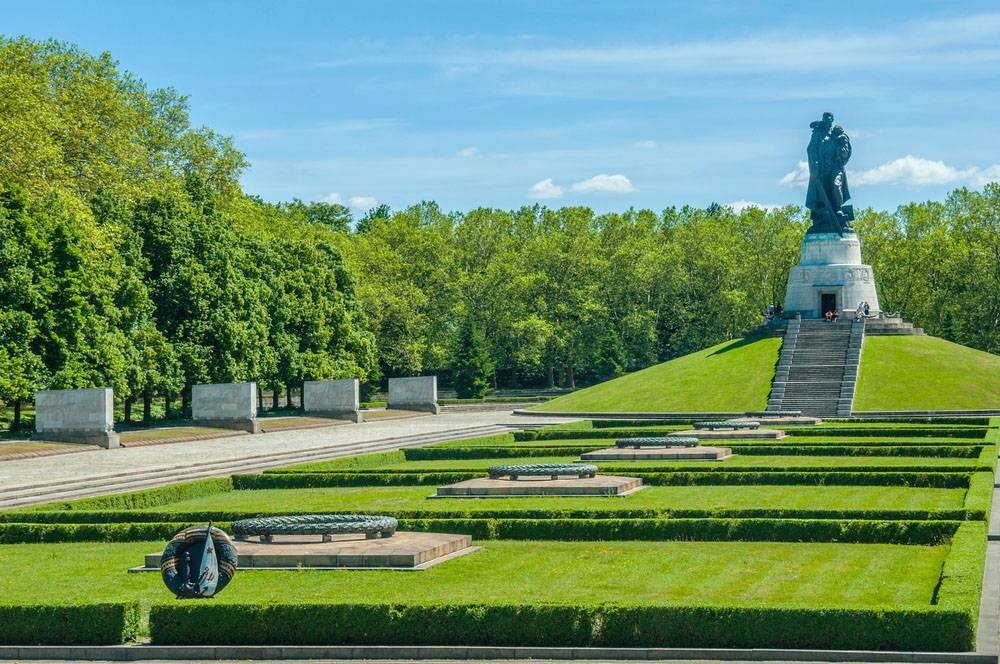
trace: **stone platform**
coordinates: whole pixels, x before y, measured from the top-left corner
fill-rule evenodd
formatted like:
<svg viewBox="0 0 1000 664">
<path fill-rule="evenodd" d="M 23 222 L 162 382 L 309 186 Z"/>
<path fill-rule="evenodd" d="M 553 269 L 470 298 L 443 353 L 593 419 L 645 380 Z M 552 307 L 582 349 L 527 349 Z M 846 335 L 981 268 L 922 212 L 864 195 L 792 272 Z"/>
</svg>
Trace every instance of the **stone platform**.
<svg viewBox="0 0 1000 664">
<path fill-rule="evenodd" d="M 721 460 L 729 457 L 733 454 L 729 448 L 698 446 L 686 448 L 657 448 L 643 447 L 638 449 L 630 448 L 610 448 L 583 453 L 581 457 L 581 461 L 620 461 L 662 460 L 673 461 L 690 460 L 694 461 L 701 460 Z"/>
<path fill-rule="evenodd" d="M 722 430 L 689 430 L 673 432 L 670 435 L 680 437 L 695 437 L 701 440 L 733 440 L 756 439 L 780 439 L 785 437 L 785 433 L 779 430 L 765 429 L 761 428 L 756 430 L 746 429 L 730 430 L 726 429 Z"/>
<path fill-rule="evenodd" d="M 809 426 L 822 424 L 822 419 L 815 417 L 799 416 L 793 417 L 755 417 L 754 420 L 759 421 L 762 426 Z"/>
<path fill-rule="evenodd" d="M 517 479 L 519 480 L 479 478 L 464 481 L 437 488 L 437 494 L 431 498 L 472 498 L 550 496 L 622 496 L 631 494 L 644 488 L 640 478 L 598 475 L 592 478 L 562 478 L 553 480 L 548 478 Z"/>
<path fill-rule="evenodd" d="M 460 556 L 482 549 L 472 545 L 472 537 L 467 535 L 398 531 L 391 537 L 371 540 L 355 535 L 334 536 L 331 542 L 321 542 L 322 536 L 299 535 L 289 536 L 275 535 L 273 543 L 261 543 L 253 541 L 234 541 L 238 554 L 238 569 L 295 569 L 304 568 L 321 570 L 340 569 L 374 569 L 423 570 Z M 161 553 L 146 554 L 144 565 L 130 571 L 158 571 Z"/>
</svg>

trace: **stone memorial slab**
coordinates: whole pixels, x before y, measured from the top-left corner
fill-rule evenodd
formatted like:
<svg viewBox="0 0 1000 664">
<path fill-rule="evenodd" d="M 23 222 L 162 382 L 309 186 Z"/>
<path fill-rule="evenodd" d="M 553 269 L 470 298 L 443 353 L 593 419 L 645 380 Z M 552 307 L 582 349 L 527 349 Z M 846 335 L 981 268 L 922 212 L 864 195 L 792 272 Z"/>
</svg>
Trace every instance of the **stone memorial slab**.
<svg viewBox="0 0 1000 664">
<path fill-rule="evenodd" d="M 435 414 L 440 412 L 437 393 L 437 376 L 420 376 L 413 377 L 390 378 L 388 382 L 388 409 L 428 412 Z"/>
<path fill-rule="evenodd" d="M 642 480 L 637 478 L 601 475 L 588 478 L 574 478 L 546 479 L 524 478 L 516 480 L 480 478 L 472 479 L 440 487 L 432 498 L 472 498 L 546 496 L 624 496 L 643 489 Z"/>
<path fill-rule="evenodd" d="M 90 388 L 91 389 L 43 390 L 35 394 L 35 406 L 36 418 L 34 439 L 98 445 L 105 448 L 119 448 L 119 436 L 114 430 L 113 409 L 113 392 L 111 388 Z"/>
<path fill-rule="evenodd" d="M 299 535 L 275 535 L 272 542 L 234 541 L 238 554 L 238 566 L 240 570 L 311 569 L 315 570 L 362 569 L 424 570 L 460 556 L 482 550 L 473 544 L 470 535 L 397 531 L 392 538 L 372 539 L 349 535 L 335 536 L 329 541 L 323 541 L 321 536 Z M 145 555 L 145 564 L 131 571 L 159 571 L 160 552 Z"/>
<path fill-rule="evenodd" d="M 672 448 L 664 447 L 657 448 L 645 447 L 637 449 L 631 448 L 610 448 L 582 453 L 581 461 L 630 461 L 653 460 L 678 461 L 716 461 L 725 459 L 733 455 L 730 448 L 698 446 L 696 447 L 676 447 Z"/>
<path fill-rule="evenodd" d="M 672 435 L 681 436 L 695 436 L 702 440 L 737 440 L 760 439 L 769 439 L 774 440 L 784 438 L 786 434 L 782 431 L 778 430 L 760 428 L 755 429 L 729 430 L 731 429 L 713 430 L 692 429 L 684 431 L 672 432 Z"/>
<path fill-rule="evenodd" d="M 311 381 L 305 381 L 303 389 L 303 400 L 304 410 L 307 415 L 345 419 L 355 422 L 363 422 L 363 417 L 360 410 L 359 383 L 358 379 L 346 379 Z"/>
<path fill-rule="evenodd" d="M 192 386 L 192 418 L 195 425 L 225 428 L 246 431 L 250 433 L 260 433 L 261 429 L 257 414 L 257 385 L 253 382 L 225 384 L 205 384 Z"/>
</svg>

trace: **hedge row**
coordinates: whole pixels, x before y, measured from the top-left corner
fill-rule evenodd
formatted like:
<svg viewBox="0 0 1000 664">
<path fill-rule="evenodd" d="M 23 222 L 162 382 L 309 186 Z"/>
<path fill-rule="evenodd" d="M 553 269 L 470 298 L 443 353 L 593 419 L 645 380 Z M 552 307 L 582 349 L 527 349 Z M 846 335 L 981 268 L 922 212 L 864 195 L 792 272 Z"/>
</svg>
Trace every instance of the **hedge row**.
<svg viewBox="0 0 1000 664">
<path fill-rule="evenodd" d="M 866 428 L 840 427 L 824 428 L 820 427 L 808 428 L 788 427 L 784 429 L 787 434 L 802 437 L 886 437 L 890 436 L 919 438 L 924 437 L 958 438 L 979 439 L 985 438 L 988 428 L 973 427 L 951 428 L 944 427 L 938 428 Z"/>
<path fill-rule="evenodd" d="M 984 445 L 945 446 L 941 445 L 894 445 L 890 444 L 878 446 L 860 445 L 808 445 L 790 444 L 782 445 L 736 444 L 726 442 L 725 446 L 730 448 L 736 453 L 749 456 L 900 456 L 954 458 L 978 458 L 984 450 Z M 450 460 L 578 455 L 607 446 L 603 444 L 577 446 L 572 445 L 552 446 L 510 446 L 438 447 L 412 448 L 404 450 L 406 461 Z M 300 472 L 303 465 L 266 472 Z"/>
<path fill-rule="evenodd" d="M 990 422 L 990 417 L 936 417 L 901 416 L 895 417 L 833 418 L 824 418 L 823 423 L 844 423 L 857 425 L 870 423 L 877 424 L 906 424 L 957 425 L 988 426 Z"/>
<path fill-rule="evenodd" d="M 974 621 L 978 616 L 978 603 L 982 589 L 983 572 L 986 552 L 986 522 L 967 522 L 960 525 L 952 537 L 949 553 L 944 562 L 940 582 L 932 602 L 940 606 L 950 608 L 965 607 L 972 613 Z"/>
<path fill-rule="evenodd" d="M 970 519 L 978 519 L 988 523 L 994 489 L 994 474 L 990 472 L 977 472 L 971 476 L 964 503 L 964 508 Z"/>
<path fill-rule="evenodd" d="M 467 505 L 481 501 L 450 501 L 455 509 L 439 510 L 423 509 L 389 510 L 384 509 L 354 510 L 357 514 L 386 514 L 401 519 L 662 519 L 735 519 L 766 518 L 770 519 L 911 520 L 949 520 L 984 519 L 983 493 L 991 491 L 991 483 L 977 483 L 982 489 L 970 489 L 967 494 L 965 508 L 956 509 L 924 510 L 892 509 L 845 509 L 719 508 L 689 509 L 653 508 L 630 509 L 623 500 L 619 509 L 578 509 L 560 508 L 557 501 L 549 508 L 531 508 L 462 509 Z M 262 516 L 287 516 L 322 512 L 314 510 L 265 509 L 261 510 L 205 510 L 170 512 L 95 511 L 89 512 L 0 512 L 0 523 L 35 524 L 115 524 L 227 522 L 243 518 Z"/>
<path fill-rule="evenodd" d="M 0 645 L 115 645 L 134 640 L 138 635 L 140 620 L 140 608 L 137 602 L 67 605 L 0 605 Z M 45 583 L 47 579 L 38 579 L 39 583 Z"/>
<path fill-rule="evenodd" d="M 853 437 L 864 438 L 869 437 L 950 438 L 981 440 L 990 429 L 968 427 L 962 428 L 857 428 L 787 427 L 783 429 L 787 434 L 799 437 Z M 514 432 L 514 440 L 520 442 L 537 440 L 604 439 L 654 435 L 666 435 L 671 429 L 653 428 L 596 429 L 570 429 L 544 428 L 537 430 L 530 430 Z"/>
<path fill-rule="evenodd" d="M 714 472 L 684 470 L 673 472 L 643 472 L 629 471 L 628 476 L 641 478 L 646 485 L 654 486 L 701 485 L 841 485 L 900 486 L 942 488 L 967 488 L 969 479 L 969 472 L 875 472 L 789 471 L 755 472 L 736 471 Z M 234 488 L 241 490 L 376 486 L 409 486 L 449 484 L 484 476 L 485 471 L 463 472 L 424 472 L 288 473 L 231 476 Z"/>
<path fill-rule="evenodd" d="M 576 646 L 623 647 L 803 648 L 929 651 L 966 651 L 974 649 L 975 624 L 968 611 L 934 607 L 902 609 L 892 608 L 830 608 L 773 606 L 593 605 L 513 605 L 479 604 L 426 605 L 384 604 L 261 604 L 175 603 L 153 605 L 149 619 L 153 644 L 161 645 L 229 644 L 362 645 Z"/>
<path fill-rule="evenodd" d="M 211 478 L 156 488 L 111 495 L 60 502 L 47 503 L 40 508 L 47 510 L 55 509 L 66 510 L 125 509 L 123 510 L 157 507 L 175 502 L 193 499 L 234 490 L 231 478 Z"/>
<path fill-rule="evenodd" d="M 591 420 L 592 427 L 596 429 L 617 428 L 654 427 L 669 426 L 693 426 L 697 420 L 689 418 L 662 418 L 660 419 L 623 419 Z"/>
<path fill-rule="evenodd" d="M 757 519 L 601 518 L 597 519 L 561 518 L 468 518 L 399 518 L 399 530 L 459 533 L 486 540 L 605 541 L 749 541 L 883 543 L 918 545 L 940 544 L 949 540 L 961 522 L 940 520 L 915 521 L 811 519 Z M 0 524 L 0 544 L 72 542 L 120 542 L 168 540 L 177 532 L 198 522 L 99 524 L 32 523 Z M 219 528 L 228 529 L 229 521 L 213 521 Z"/>
</svg>

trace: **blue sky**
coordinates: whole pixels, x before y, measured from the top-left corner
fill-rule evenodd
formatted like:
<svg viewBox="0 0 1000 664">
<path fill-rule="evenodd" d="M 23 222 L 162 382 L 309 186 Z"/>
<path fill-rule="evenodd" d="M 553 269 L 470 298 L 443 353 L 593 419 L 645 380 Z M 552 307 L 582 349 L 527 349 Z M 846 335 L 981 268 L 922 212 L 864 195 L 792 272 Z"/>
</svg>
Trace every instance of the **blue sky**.
<svg viewBox="0 0 1000 664">
<path fill-rule="evenodd" d="M 939 199 L 956 186 L 977 186 L 1000 177 L 1000 7 L 997 2 L 681 2 L 346 2 L 16 2 L 0 0 L 0 33 L 71 41 L 92 52 L 107 50 L 152 87 L 173 86 L 189 96 L 193 121 L 233 136 L 253 164 L 242 179 L 246 190 L 270 200 L 337 200 L 361 210 L 378 201 L 399 207 L 431 198 L 452 211 L 481 206 L 512 208 L 538 201 L 550 205 L 586 204 L 600 210 L 753 201 L 763 204 L 801 203 L 804 197 L 799 170 L 811 121 L 830 109 L 852 137 L 855 152 L 848 170 L 856 205 L 890 209 L 910 200 Z"/>
</svg>

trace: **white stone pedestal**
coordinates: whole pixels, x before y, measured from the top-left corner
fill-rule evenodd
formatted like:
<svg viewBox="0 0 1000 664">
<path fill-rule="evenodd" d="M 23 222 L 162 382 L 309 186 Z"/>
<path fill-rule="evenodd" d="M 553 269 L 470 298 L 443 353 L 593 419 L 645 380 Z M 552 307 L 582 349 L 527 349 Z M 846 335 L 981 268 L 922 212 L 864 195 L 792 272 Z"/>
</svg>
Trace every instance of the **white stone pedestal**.
<svg viewBox="0 0 1000 664">
<path fill-rule="evenodd" d="M 785 297 L 784 310 L 786 314 L 800 313 L 803 318 L 821 318 L 827 310 L 837 309 L 843 316 L 852 315 L 862 301 L 868 301 L 871 316 L 877 314 L 880 310 L 872 268 L 862 263 L 860 241 L 854 232 L 841 236 L 835 233 L 807 233 L 802 243 L 800 265 L 791 268 Z"/>
</svg>

